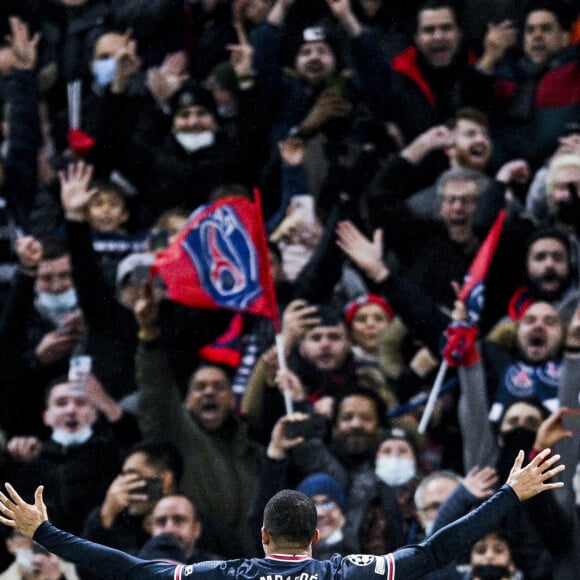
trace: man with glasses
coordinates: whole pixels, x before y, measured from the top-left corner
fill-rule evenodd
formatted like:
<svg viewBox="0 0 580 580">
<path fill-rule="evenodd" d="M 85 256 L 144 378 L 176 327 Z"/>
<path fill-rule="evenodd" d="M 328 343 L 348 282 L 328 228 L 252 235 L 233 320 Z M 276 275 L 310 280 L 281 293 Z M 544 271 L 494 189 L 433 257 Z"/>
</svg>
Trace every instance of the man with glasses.
<svg viewBox="0 0 580 580">
<path fill-rule="evenodd" d="M 461 482 L 460 476 L 454 472 L 449 470 L 441 470 L 434 472 L 423 478 L 417 487 L 414 498 L 417 511 L 417 516 L 424 530 L 426 538 L 432 534 L 434 523 L 440 507 L 452 493 Z"/>
<path fill-rule="evenodd" d="M 450 282 L 462 280 L 473 259 L 488 228 L 495 218 L 497 212 L 504 204 L 504 193 L 494 188 L 488 188 L 489 179 L 479 171 L 464 167 L 455 167 L 443 172 L 437 181 L 436 192 L 439 203 L 437 215 L 426 219 L 415 217 L 406 204 L 404 185 L 396 180 L 390 183 L 381 182 L 369 190 L 367 198 L 373 227 L 383 229 L 385 245 L 391 252 L 387 257 L 388 263 L 397 264 L 444 311 L 451 311 L 456 296 Z M 491 299 L 486 301 L 482 326 L 487 327 L 488 321 L 495 321 L 505 312 L 509 298 L 513 292 L 520 284 L 519 274 L 513 267 L 514 257 L 521 253 L 523 262 L 523 242 L 518 243 L 518 237 L 510 235 L 510 254 L 497 252 L 491 267 L 487 282 Z"/>
</svg>

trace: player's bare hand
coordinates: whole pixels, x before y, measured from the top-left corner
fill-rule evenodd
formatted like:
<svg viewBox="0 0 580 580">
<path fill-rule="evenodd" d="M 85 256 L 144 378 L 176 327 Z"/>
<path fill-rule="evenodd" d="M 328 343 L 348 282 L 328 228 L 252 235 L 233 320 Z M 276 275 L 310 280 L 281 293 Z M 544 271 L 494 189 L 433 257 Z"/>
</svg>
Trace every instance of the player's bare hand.
<svg viewBox="0 0 580 580">
<path fill-rule="evenodd" d="M 517 456 L 506 483 L 510 485 L 518 497 L 520 501 L 524 501 L 533 497 L 547 490 L 560 488 L 564 486 L 564 482 L 548 482 L 549 479 L 562 472 L 565 468 L 564 464 L 556 465 L 560 458 L 558 454 L 550 456 L 552 450 L 546 449 L 541 452 L 529 463 L 523 468 L 524 452 L 520 451 Z"/>
<path fill-rule="evenodd" d="M 39 486 L 36 490 L 34 496 L 34 504 L 29 504 L 24 501 L 10 484 L 6 482 L 5 486 L 7 494 L 0 492 L 0 523 L 13 528 L 28 538 L 32 538 L 36 530 L 43 522 L 48 520 L 46 505 L 43 500 L 43 486 Z"/>
</svg>

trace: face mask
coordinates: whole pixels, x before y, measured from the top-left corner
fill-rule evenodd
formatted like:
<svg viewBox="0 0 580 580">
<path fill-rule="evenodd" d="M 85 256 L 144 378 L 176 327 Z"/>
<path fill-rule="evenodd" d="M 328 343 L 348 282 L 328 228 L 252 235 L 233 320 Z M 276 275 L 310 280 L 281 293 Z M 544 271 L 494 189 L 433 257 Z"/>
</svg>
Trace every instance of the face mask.
<svg viewBox="0 0 580 580">
<path fill-rule="evenodd" d="M 428 537 L 432 535 L 435 521 L 433 520 L 426 520 L 423 522 L 423 526 L 425 533 L 426 537 Z"/>
<path fill-rule="evenodd" d="M 93 432 L 92 427 L 88 426 L 74 433 L 72 433 L 64 429 L 59 428 L 55 428 L 52 433 L 52 440 L 61 445 L 67 447 L 73 445 L 80 445 L 84 443 L 92 436 Z"/>
<path fill-rule="evenodd" d="M 334 530 L 324 541 L 326 545 L 333 545 L 338 543 L 342 541 L 344 536 L 344 535 L 341 528 L 337 528 L 339 529 Z"/>
<path fill-rule="evenodd" d="M 117 73 L 117 60 L 113 57 L 103 59 L 99 59 L 92 62 L 92 69 L 93 75 L 96 83 L 100 88 L 104 88 L 112 83 Z"/>
<path fill-rule="evenodd" d="M 175 138 L 187 153 L 192 153 L 200 149 L 212 146 L 215 140 L 214 132 L 210 130 L 197 133 L 193 133 L 179 132 L 175 134 Z"/>
<path fill-rule="evenodd" d="M 73 287 L 60 293 L 38 292 L 35 302 L 35 306 L 39 313 L 49 319 L 56 323 L 66 314 L 77 308 L 78 303 L 77 296 L 75 289 Z"/>
<path fill-rule="evenodd" d="M 509 474 L 514 461 L 520 449 L 524 450 L 525 454 L 529 452 L 533 446 L 535 440 L 536 434 L 532 431 L 523 427 L 517 427 L 500 434 L 500 454 L 496 466 L 501 482 L 506 480 Z"/>
<path fill-rule="evenodd" d="M 503 450 L 509 450 L 512 454 L 514 459 L 520 449 L 523 449 L 526 453 L 530 451 L 535 440 L 536 434 L 535 432 L 524 427 L 517 427 L 500 434 L 501 446 Z"/>
<path fill-rule="evenodd" d="M 482 580 L 501 580 L 505 578 L 510 578 L 510 572 L 507 567 L 502 566 L 490 565 L 482 565 L 473 567 L 472 572 L 472 577 L 476 577 Z"/>
<path fill-rule="evenodd" d="M 28 572 L 33 572 L 34 568 L 33 563 L 33 554 L 32 549 L 16 549 L 15 561 L 18 566 Z"/>
<path fill-rule="evenodd" d="M 382 457 L 376 460 L 375 472 L 378 477 L 387 484 L 391 486 L 396 486 L 404 484 L 416 475 L 415 460 L 405 457 Z"/>
</svg>

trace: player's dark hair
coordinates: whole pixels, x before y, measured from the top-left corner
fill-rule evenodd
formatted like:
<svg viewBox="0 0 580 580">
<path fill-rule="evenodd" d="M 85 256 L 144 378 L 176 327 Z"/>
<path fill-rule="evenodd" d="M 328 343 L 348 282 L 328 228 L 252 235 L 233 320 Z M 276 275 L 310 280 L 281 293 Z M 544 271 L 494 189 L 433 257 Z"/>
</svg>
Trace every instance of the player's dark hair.
<svg viewBox="0 0 580 580">
<path fill-rule="evenodd" d="M 313 500 L 302 493 L 287 489 L 279 492 L 270 499 L 265 507 L 263 523 L 264 528 L 276 543 L 278 547 L 289 547 L 306 548 L 310 543 L 317 525 L 317 517 L 316 508 Z"/>
</svg>

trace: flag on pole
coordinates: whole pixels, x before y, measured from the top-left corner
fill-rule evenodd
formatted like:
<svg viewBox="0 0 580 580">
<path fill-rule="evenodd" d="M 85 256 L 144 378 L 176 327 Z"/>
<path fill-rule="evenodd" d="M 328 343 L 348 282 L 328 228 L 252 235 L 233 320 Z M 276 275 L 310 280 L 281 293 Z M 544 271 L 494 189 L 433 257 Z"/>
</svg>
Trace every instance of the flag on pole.
<svg viewBox="0 0 580 580">
<path fill-rule="evenodd" d="M 69 147 L 75 155 L 81 157 L 88 153 L 95 145 L 95 141 L 93 137 L 81 130 L 82 81 L 78 79 L 68 83 L 67 87 L 69 127 L 67 136 Z"/>
<path fill-rule="evenodd" d="M 172 244 L 159 253 L 152 267 L 152 276 L 159 275 L 165 284 L 170 299 L 188 306 L 203 309 L 226 309 L 260 315 L 272 319 L 278 332 L 278 312 L 273 282 L 271 275 L 264 223 L 262 217 L 259 191 L 254 190 L 254 200 L 236 196 L 226 197 L 200 207 L 190 217 L 183 230 Z"/>
<path fill-rule="evenodd" d="M 455 321 L 447 327 L 445 334 L 446 342 L 443 349 L 443 360 L 440 367 L 418 427 L 418 433 L 425 433 L 441 389 L 446 372 L 448 367 L 472 365 L 479 360 L 479 355 L 475 346 L 478 330 L 478 324 L 484 304 L 484 283 L 489 267 L 498 245 L 506 215 L 505 210 L 501 210 L 497 218 L 479 249 L 465 277 L 458 299 L 465 303 L 467 308 L 467 319 L 463 321 Z"/>
<path fill-rule="evenodd" d="M 458 299 L 465 303 L 467 308 L 467 320 L 454 322 L 446 329 L 446 342 L 443 352 L 444 357 L 450 366 L 467 366 L 479 360 L 475 345 L 475 341 L 477 337 L 477 327 L 484 306 L 485 280 L 489 267 L 498 245 L 506 215 L 505 210 L 501 210 L 478 251 L 465 277 Z"/>
<path fill-rule="evenodd" d="M 235 369 L 240 365 L 242 356 L 242 336 L 244 328 L 243 314 L 236 313 L 224 333 L 217 338 L 210 344 L 208 344 L 199 349 L 198 354 L 203 360 L 214 363 L 226 365 Z"/>
</svg>

